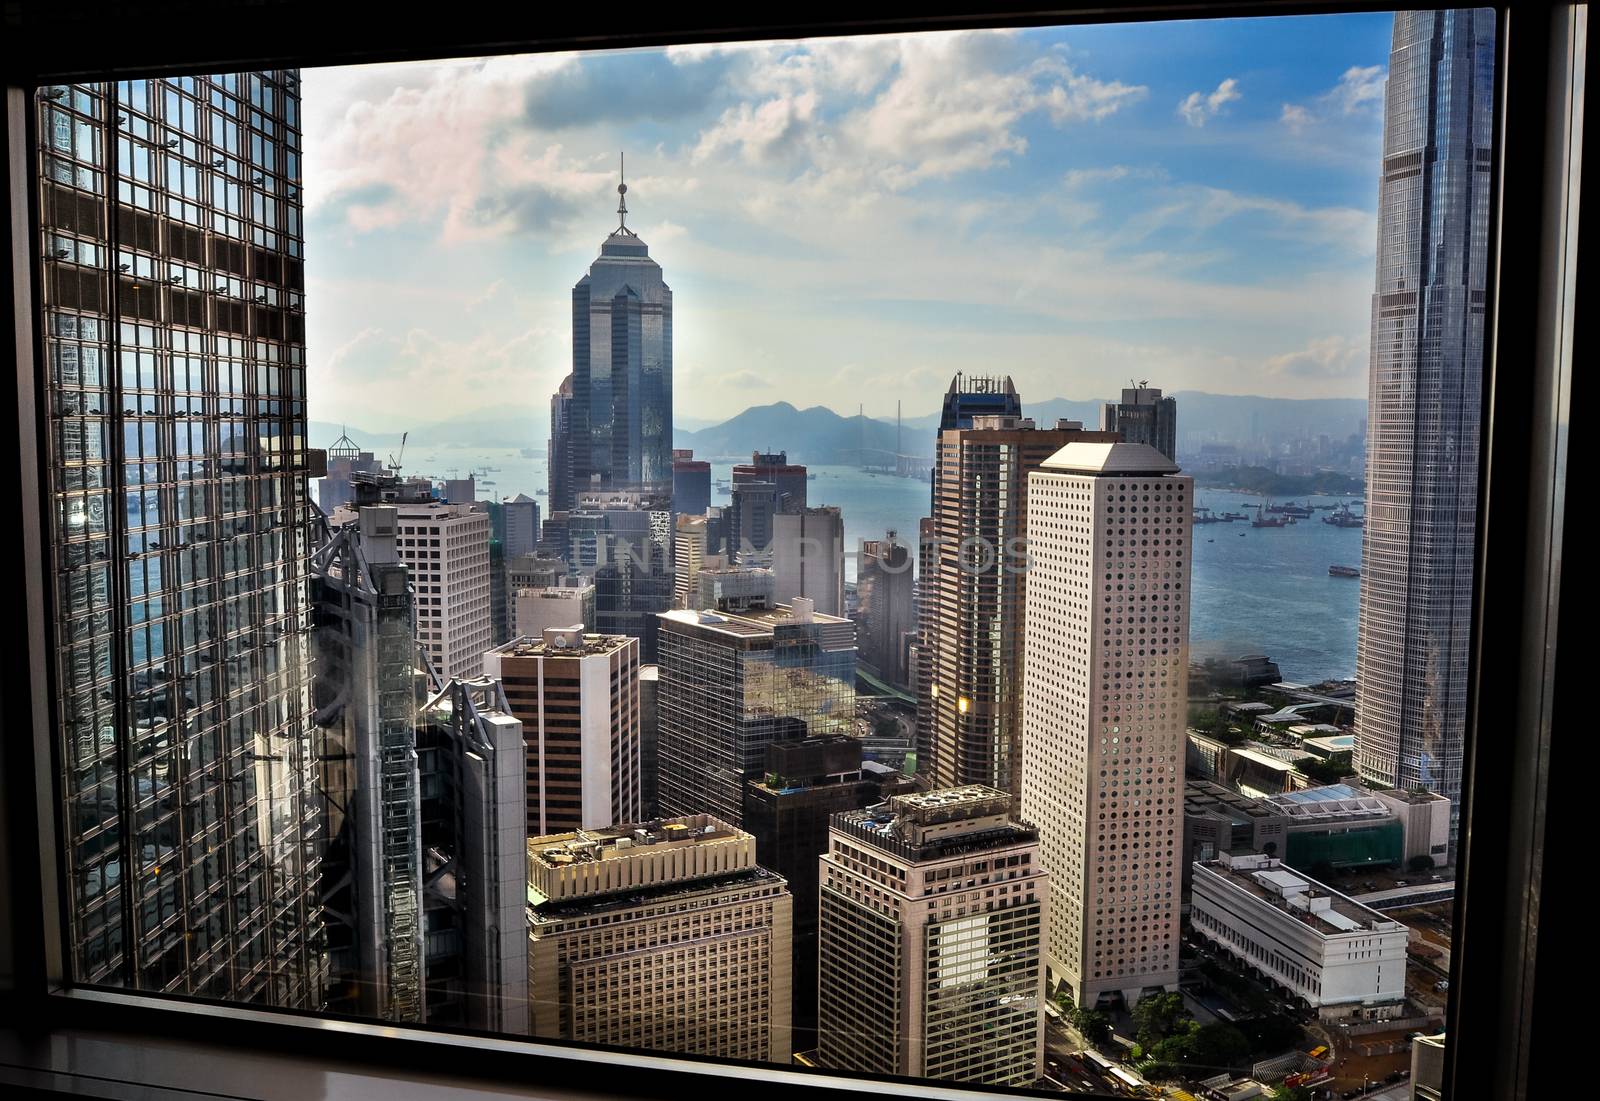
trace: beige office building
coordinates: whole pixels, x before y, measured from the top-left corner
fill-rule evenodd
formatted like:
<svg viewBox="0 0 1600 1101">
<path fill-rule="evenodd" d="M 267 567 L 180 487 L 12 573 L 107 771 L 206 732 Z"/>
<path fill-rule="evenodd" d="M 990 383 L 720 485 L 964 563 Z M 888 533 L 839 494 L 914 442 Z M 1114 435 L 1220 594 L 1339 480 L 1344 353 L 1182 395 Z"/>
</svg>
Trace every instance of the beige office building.
<svg viewBox="0 0 1600 1101">
<path fill-rule="evenodd" d="M 516 637 L 541 638 L 545 629 L 578 626 L 593 631 L 595 627 L 595 586 L 590 584 L 536 588 L 528 587 L 515 589 L 512 595 L 513 632 Z"/>
<path fill-rule="evenodd" d="M 527 836 L 534 837 L 569 830 L 601 827 L 642 817 L 638 640 L 628 636 L 594 634 L 571 628 L 550 628 L 537 638 L 522 637 L 483 655 L 484 673 L 501 681 L 511 713 L 523 724 L 526 764 Z"/>
<path fill-rule="evenodd" d="M 1031 1087 L 1041 1078 L 1043 1052 L 1044 939 L 1049 904 L 1048 879 L 1041 865 L 1037 830 L 1011 818 L 1011 794 L 991 787 L 972 786 L 897 796 L 877 807 L 834 815 L 820 869 L 817 1063 L 831 1069 L 943 1079 L 1010 1087 Z"/>
<path fill-rule="evenodd" d="M 1022 815 L 1039 826 L 1042 858 L 1052 878 L 1048 965 L 1081 1007 L 1118 992 L 1130 1006 L 1151 989 L 1177 989 L 1184 790 L 1192 484 L 1169 459 L 1147 444 L 1070 443 L 1029 477 L 1027 627 L 1024 653 Z"/>
<path fill-rule="evenodd" d="M 791 897 L 785 880 L 757 865 L 754 838 L 707 814 L 532 838 L 528 843 L 529 1014 L 534 1036 L 705 1056 L 787 1063 L 791 1060 Z"/>
<path fill-rule="evenodd" d="M 490 562 L 490 518 L 487 513 L 472 510 L 468 503 L 455 504 L 415 499 L 395 501 L 398 561 L 410 568 L 414 591 L 417 641 L 441 677 L 475 678 L 483 674 L 482 657 L 493 644 Z M 335 527 L 356 518 L 356 510 L 342 507 L 329 518 Z"/>
<path fill-rule="evenodd" d="M 1085 432 L 1074 421 L 1041 428 L 1025 417 L 973 416 L 971 429 L 946 429 L 939 437 L 928 572 L 924 574 L 922 638 L 929 679 L 919 686 L 919 770 L 936 788 L 986 784 L 1017 794 L 1020 786 L 1021 686 L 1022 674 L 1029 472 L 1069 443 L 1082 439 L 1112 441 L 1115 435 Z"/>
</svg>

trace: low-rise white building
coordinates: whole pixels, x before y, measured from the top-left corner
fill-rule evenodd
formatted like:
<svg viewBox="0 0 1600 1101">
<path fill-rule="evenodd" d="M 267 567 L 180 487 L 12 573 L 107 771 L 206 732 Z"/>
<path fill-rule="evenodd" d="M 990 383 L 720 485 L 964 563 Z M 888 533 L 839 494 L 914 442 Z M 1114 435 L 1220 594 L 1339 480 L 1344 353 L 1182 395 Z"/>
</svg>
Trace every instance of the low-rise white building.
<svg viewBox="0 0 1600 1101">
<path fill-rule="evenodd" d="M 1193 864 L 1191 923 L 1195 931 L 1290 992 L 1326 1019 L 1348 1016 L 1382 1018 L 1403 1012 L 1408 927 L 1284 866 L 1279 860 L 1259 853 L 1231 854 Z"/>
</svg>

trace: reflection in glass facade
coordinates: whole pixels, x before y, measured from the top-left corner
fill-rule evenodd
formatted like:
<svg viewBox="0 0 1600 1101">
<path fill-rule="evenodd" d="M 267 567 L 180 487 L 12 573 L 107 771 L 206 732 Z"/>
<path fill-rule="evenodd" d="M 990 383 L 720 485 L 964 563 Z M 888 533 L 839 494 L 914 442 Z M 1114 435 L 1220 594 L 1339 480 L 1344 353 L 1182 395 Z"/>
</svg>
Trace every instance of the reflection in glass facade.
<svg viewBox="0 0 1600 1101">
<path fill-rule="evenodd" d="M 72 973 L 78 981 L 303 1008 L 321 1006 L 326 963 L 317 899 L 319 835 L 307 666 L 307 484 L 298 73 L 276 71 L 42 88 L 37 92 L 39 233 L 55 576 L 57 708 Z"/>
<path fill-rule="evenodd" d="M 1397 13 L 1387 89 L 1370 367 L 1366 514 L 1358 652 L 1357 768 L 1369 781 L 1397 787 L 1424 787 L 1459 802 L 1471 611 L 1481 398 L 1494 70 L 1494 13 L 1482 10 Z M 1452 807 L 1452 849 L 1458 807 Z"/>
<path fill-rule="evenodd" d="M 670 496 L 672 484 L 672 295 L 644 242 L 625 226 L 625 203 L 618 208 L 623 222 L 602 244 L 600 256 L 573 289 L 573 365 L 569 430 L 572 492 L 581 494 L 598 476 L 600 488 L 640 488 Z"/>
<path fill-rule="evenodd" d="M 785 604 L 769 610 L 733 613 L 673 611 L 658 615 L 658 707 L 659 798 L 662 815 L 709 813 L 734 825 L 743 825 L 745 781 L 762 775 L 770 742 L 854 732 L 856 631 L 851 621 L 824 615 L 793 615 Z"/>
</svg>

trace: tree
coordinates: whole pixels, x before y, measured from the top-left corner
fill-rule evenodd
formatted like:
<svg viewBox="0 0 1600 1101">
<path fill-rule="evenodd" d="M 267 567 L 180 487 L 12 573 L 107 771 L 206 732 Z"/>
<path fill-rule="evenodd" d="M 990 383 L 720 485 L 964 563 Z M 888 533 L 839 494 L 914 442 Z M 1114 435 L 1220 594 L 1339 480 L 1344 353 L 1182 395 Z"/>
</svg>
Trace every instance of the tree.
<svg viewBox="0 0 1600 1101">
<path fill-rule="evenodd" d="M 1247 1061 L 1251 1050 L 1250 1042 L 1237 1027 L 1227 1023 L 1215 1022 L 1195 1028 L 1190 1037 L 1190 1061 L 1202 1067 L 1226 1067 L 1230 1069 Z"/>
<path fill-rule="evenodd" d="M 1075 1028 L 1089 1041 L 1094 1044 L 1103 1044 L 1111 1038 L 1112 1032 L 1111 1020 L 1103 1012 L 1075 1007 L 1068 1012 L 1069 1019 Z"/>
<path fill-rule="evenodd" d="M 1407 864 L 1408 869 L 1415 874 L 1433 869 L 1436 865 L 1431 855 L 1425 854 L 1418 854 L 1410 859 Z"/>
<path fill-rule="evenodd" d="M 1136 1037 L 1141 1045 L 1148 1048 L 1177 1031 L 1189 1018 L 1180 994 L 1173 992 L 1166 992 L 1144 998 L 1135 1007 L 1132 1014 Z"/>
<path fill-rule="evenodd" d="M 1325 760 L 1309 756 L 1297 759 L 1294 763 L 1297 770 L 1321 784 L 1335 784 L 1351 773 L 1351 755 L 1349 751 L 1342 751 Z"/>
<path fill-rule="evenodd" d="M 1251 1047 L 1244 1034 L 1232 1025 L 1219 1022 L 1203 1025 L 1188 1018 L 1180 1024 L 1173 1033 L 1152 1045 L 1148 1053 L 1158 1073 L 1167 1076 L 1183 1074 L 1186 1069 L 1203 1076 L 1233 1069 L 1247 1061 Z"/>
</svg>

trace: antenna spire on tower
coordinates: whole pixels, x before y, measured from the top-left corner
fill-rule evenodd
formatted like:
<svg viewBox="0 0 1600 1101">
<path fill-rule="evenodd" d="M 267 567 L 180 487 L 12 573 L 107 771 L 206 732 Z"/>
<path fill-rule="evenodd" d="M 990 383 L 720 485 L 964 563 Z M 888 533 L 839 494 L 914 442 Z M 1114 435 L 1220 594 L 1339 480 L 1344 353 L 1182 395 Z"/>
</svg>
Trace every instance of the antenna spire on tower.
<svg viewBox="0 0 1600 1101">
<path fill-rule="evenodd" d="M 619 196 L 619 206 L 617 211 L 619 215 L 619 228 L 626 229 L 626 224 L 625 220 L 627 211 L 625 199 L 627 188 L 625 181 L 625 154 L 619 152 L 619 184 L 617 188 Z"/>
</svg>

